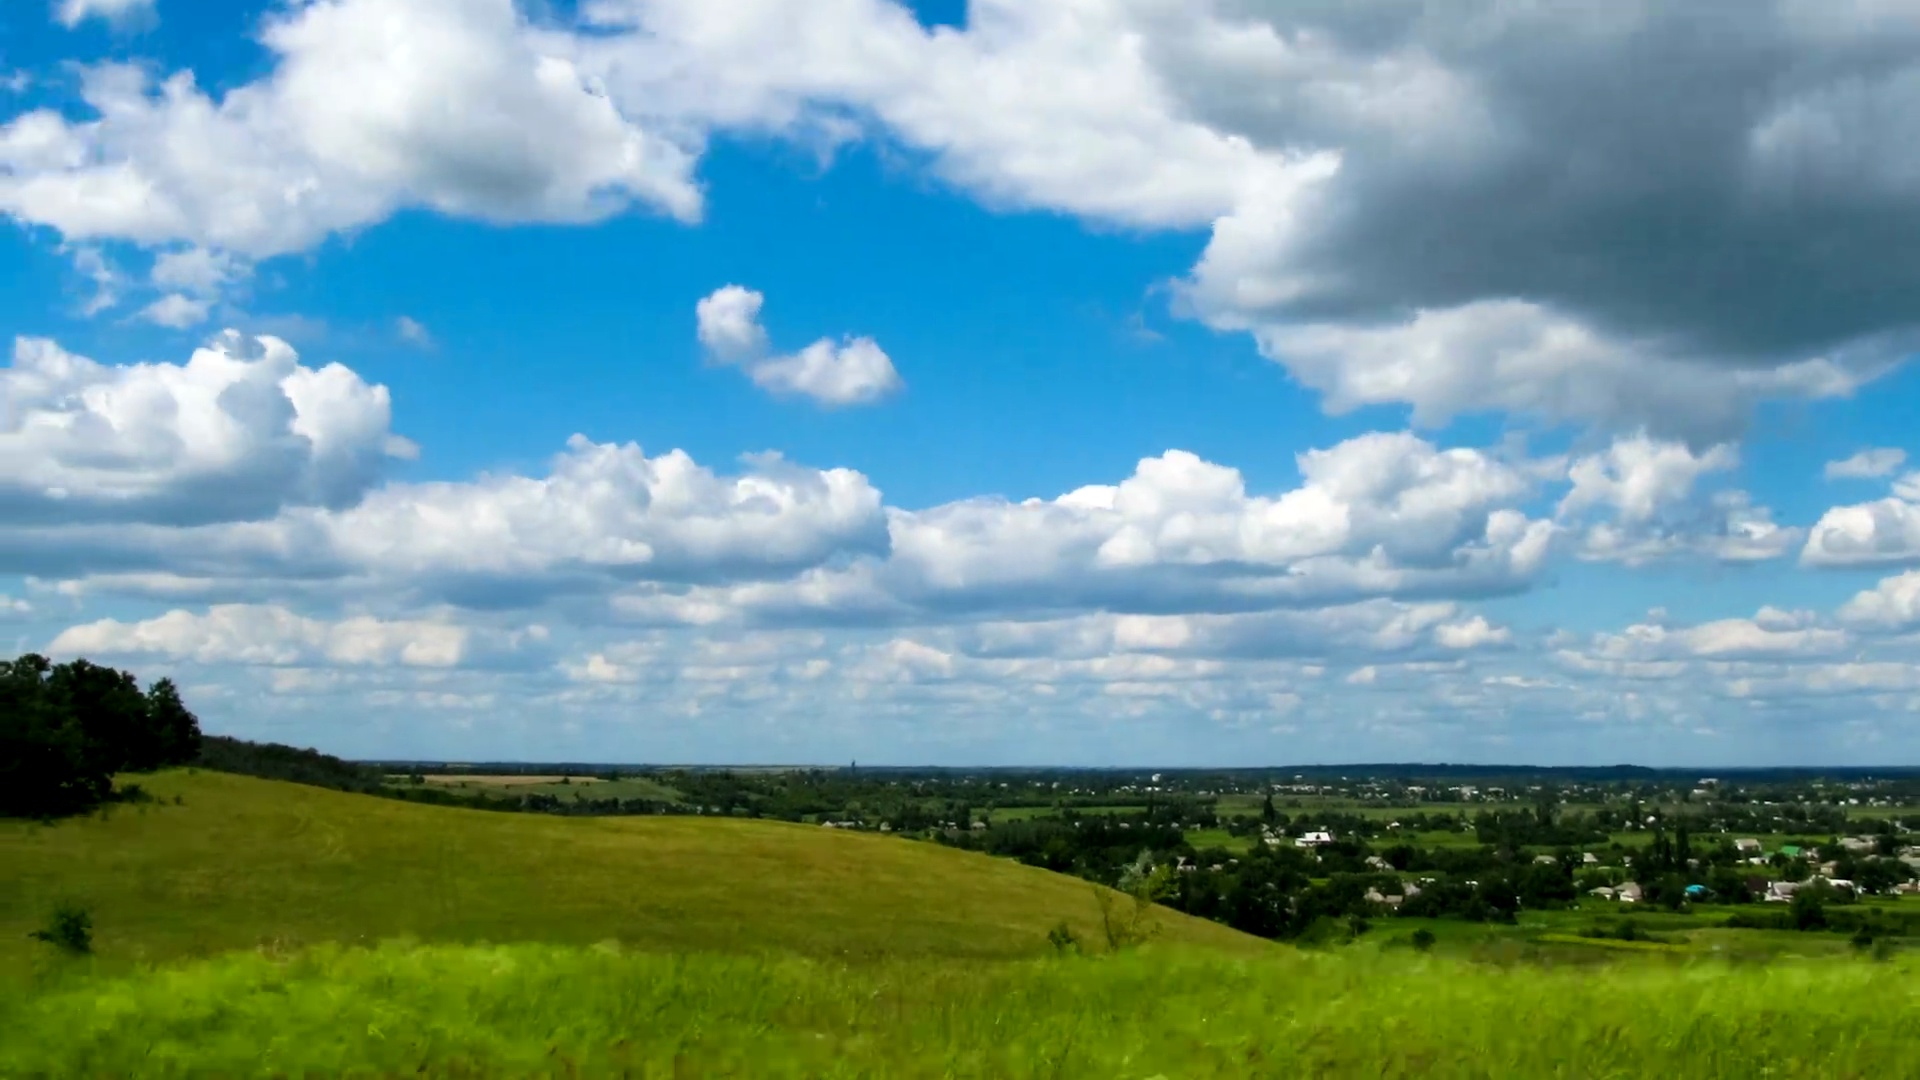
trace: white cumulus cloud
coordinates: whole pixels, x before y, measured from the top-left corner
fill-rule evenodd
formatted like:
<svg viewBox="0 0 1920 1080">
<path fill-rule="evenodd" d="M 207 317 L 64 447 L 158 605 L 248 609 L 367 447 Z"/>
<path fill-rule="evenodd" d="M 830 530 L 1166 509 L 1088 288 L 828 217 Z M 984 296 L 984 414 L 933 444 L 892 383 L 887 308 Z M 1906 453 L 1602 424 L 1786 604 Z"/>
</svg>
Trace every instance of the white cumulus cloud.
<svg viewBox="0 0 1920 1080">
<path fill-rule="evenodd" d="M 46 109 L 24 114 L 0 129 L 0 209 L 20 220 L 53 227 L 70 239 L 115 238 L 156 245 L 180 242 L 255 257 L 302 251 L 335 232 L 375 223 L 408 206 L 490 221 L 591 221 L 640 205 L 692 220 L 702 208 L 689 153 L 673 140 L 651 134 L 625 114 L 568 57 L 572 44 L 532 27 L 510 0 L 321 0 L 270 13 L 259 37 L 276 61 L 270 74 L 214 98 L 189 71 L 154 80 L 143 66 L 104 64 L 86 70 L 82 96 L 92 115 L 72 120 Z"/>
<path fill-rule="evenodd" d="M 857 337 L 838 343 L 824 338 L 791 355 L 771 355 L 768 336 L 759 320 L 764 294 L 730 283 L 702 299 L 696 304 L 697 338 L 718 362 L 740 365 L 756 384 L 774 393 L 805 396 L 821 404 L 835 406 L 869 404 L 900 390 L 904 385 L 890 358 L 871 338 Z"/>
<path fill-rule="evenodd" d="M 9 367 L 0 371 L 0 397 L 8 406 L 0 421 L 0 502 L 15 525 L 32 522 L 139 521 L 184 524 L 264 516 L 291 504 L 345 505 L 361 497 L 378 479 L 391 450 L 408 445 L 392 434 L 389 393 L 338 364 L 307 368 L 287 343 L 268 337 L 249 342 L 231 333 L 194 352 L 184 364 L 103 365 L 65 351 L 47 339 L 19 338 Z"/>
</svg>

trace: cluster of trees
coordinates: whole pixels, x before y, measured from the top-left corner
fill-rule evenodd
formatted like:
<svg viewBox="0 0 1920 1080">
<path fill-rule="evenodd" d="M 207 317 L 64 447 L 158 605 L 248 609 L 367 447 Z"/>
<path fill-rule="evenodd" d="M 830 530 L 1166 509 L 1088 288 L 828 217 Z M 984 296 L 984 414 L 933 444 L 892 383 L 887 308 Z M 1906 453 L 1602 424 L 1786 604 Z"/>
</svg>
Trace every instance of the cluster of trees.
<svg viewBox="0 0 1920 1080">
<path fill-rule="evenodd" d="M 1483 844 L 1509 850 L 1525 846 L 1568 847 L 1603 843 L 1609 839 L 1608 829 L 1591 816 L 1582 814 L 1560 815 L 1556 802 L 1541 799 L 1531 810 L 1496 810 L 1476 815 L 1474 823 L 1478 841 Z"/>
<path fill-rule="evenodd" d="M 943 844 L 1015 859 L 1029 865 L 1074 875 L 1116 888 L 1144 851 L 1164 858 L 1193 853 L 1180 828 L 1163 817 L 1159 821 L 1147 816 L 1090 815 L 1083 818 L 1044 817 L 1000 823 L 988 829 L 935 833 L 936 839 Z"/>
<path fill-rule="evenodd" d="M 205 736 L 194 764 L 219 771 L 286 781 L 356 793 L 383 794 L 385 787 L 385 775 L 380 769 L 347 761 L 310 749 L 303 749 L 276 743 L 260 743 L 223 736 Z"/>
<path fill-rule="evenodd" d="M 171 679 L 161 678 L 143 691 L 132 673 L 77 660 L 56 664 L 41 655 L 30 654 L 0 663 L 0 816 L 52 817 L 82 811 L 112 796 L 115 773 L 138 772 L 194 761 L 203 742 L 196 717 L 187 709 Z"/>
</svg>

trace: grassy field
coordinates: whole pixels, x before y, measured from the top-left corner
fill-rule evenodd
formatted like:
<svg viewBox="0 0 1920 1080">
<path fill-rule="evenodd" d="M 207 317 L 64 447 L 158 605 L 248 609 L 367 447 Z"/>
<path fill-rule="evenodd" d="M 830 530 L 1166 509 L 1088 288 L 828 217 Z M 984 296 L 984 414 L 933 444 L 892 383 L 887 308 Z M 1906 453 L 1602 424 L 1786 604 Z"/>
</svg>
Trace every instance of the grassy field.
<svg viewBox="0 0 1920 1080">
<path fill-rule="evenodd" d="M 1576 968 L 1474 965 L 1397 950 L 1280 951 L 1254 961 L 1207 950 L 1152 948 L 1127 954 L 982 964 L 939 960 L 854 966 L 790 957 L 636 954 L 609 947 L 388 945 L 375 949 L 322 948 L 286 958 L 252 952 L 117 979 L 71 973 L 0 1010 L 0 1075 L 474 1075 L 850 1077 L 1633 1077 L 1638 1076 L 1911 1077 L 1920 1042 L 1920 964 L 1813 960 L 1760 967 L 1675 963 L 1656 949 L 1622 949 L 1603 979 Z"/>
<path fill-rule="evenodd" d="M 1236 837 L 1222 827 L 1214 829 L 1194 829 L 1186 832 L 1185 837 L 1189 844 L 1198 850 L 1213 848 L 1223 849 L 1238 854 L 1243 854 L 1252 850 L 1256 841 L 1254 837 L 1244 836 Z"/>
<path fill-rule="evenodd" d="M 107 814 L 52 824 L 0 820 L 0 976 L 24 974 L 46 949 L 26 937 L 61 900 L 82 903 L 94 914 L 98 961 L 104 969 L 262 945 L 370 941 L 410 935 L 428 942 L 540 942 L 586 945 L 612 938 L 633 946 L 680 951 L 787 951 L 822 957 L 939 956 L 1006 958 L 1042 952 L 1047 931 L 1062 918 L 1092 937 L 1099 915 L 1093 888 L 1085 882 L 997 859 L 904 839 L 771 822 L 685 817 L 561 817 L 430 806 L 216 773 L 176 771 L 139 779 L 157 802 L 113 807 Z M 1213 924 L 1164 911 L 1157 916 L 1167 941 L 1260 951 L 1272 946 Z"/>
</svg>

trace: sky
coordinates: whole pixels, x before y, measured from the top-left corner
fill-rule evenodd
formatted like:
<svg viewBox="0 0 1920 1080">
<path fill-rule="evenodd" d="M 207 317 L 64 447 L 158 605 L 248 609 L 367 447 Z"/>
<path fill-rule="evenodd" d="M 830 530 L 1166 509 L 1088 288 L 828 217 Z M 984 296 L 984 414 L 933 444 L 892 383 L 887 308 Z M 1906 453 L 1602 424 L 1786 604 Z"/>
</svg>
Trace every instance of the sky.
<svg viewBox="0 0 1920 1080">
<path fill-rule="evenodd" d="M 1663 765 L 1914 764 L 1920 746 L 1920 0 L 1769 0 L 1743 5 L 1380 0 L 811 0 L 16 0 L 0 16 L 0 330 L 0 646 L 174 677 L 207 730 L 382 759 L 1211 766 L 1396 761 Z"/>
</svg>

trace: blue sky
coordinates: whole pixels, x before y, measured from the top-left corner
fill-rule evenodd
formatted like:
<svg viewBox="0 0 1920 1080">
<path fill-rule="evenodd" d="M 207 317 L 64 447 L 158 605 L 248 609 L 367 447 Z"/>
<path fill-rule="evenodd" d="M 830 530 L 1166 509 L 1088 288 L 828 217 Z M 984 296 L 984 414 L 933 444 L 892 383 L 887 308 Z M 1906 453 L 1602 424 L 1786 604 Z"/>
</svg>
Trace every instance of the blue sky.
<svg viewBox="0 0 1920 1080">
<path fill-rule="evenodd" d="M 1912 471 L 1920 221 L 1913 164 L 1920 73 L 1885 44 L 1920 37 L 1920 10 L 1770 4 L 1743 28 L 1747 62 L 1707 47 L 1678 17 L 1597 7 L 1549 23 L 1492 0 L 1439 24 L 1400 0 L 1317 9 L 1203 3 L 1176 21 L 1146 0 L 1067 4 L 604 0 L 329 0 L 270 5 L 34 0 L 0 14 L 0 317 L 15 343 L 0 379 L 0 639 L 177 678 L 210 729 L 376 757 L 1155 764 L 1419 760 L 1739 764 L 1910 761 L 1920 748 L 1920 474 Z"/>
</svg>

